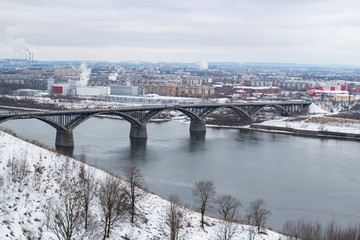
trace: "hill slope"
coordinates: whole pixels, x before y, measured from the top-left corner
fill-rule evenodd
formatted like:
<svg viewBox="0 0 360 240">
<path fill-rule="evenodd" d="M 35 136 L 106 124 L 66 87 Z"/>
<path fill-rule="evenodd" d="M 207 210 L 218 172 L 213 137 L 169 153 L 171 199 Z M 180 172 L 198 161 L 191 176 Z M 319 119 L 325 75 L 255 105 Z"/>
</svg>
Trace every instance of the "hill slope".
<svg viewBox="0 0 360 240">
<path fill-rule="evenodd" d="M 86 165 L 78 161 L 47 150 L 26 142 L 0 131 L 0 239 L 57 239 L 50 227 L 52 219 L 50 209 L 58 209 L 63 206 L 65 193 L 77 188 L 77 184 L 82 170 L 86 172 L 91 173 L 97 183 L 103 182 L 107 177 L 116 178 L 101 170 Z M 165 223 L 166 211 L 170 203 L 156 195 L 145 192 L 138 205 L 141 216 L 137 218 L 135 223 L 130 223 L 130 219 L 126 214 L 121 220 L 119 224 L 115 224 L 108 239 L 168 239 L 168 230 Z M 184 221 L 180 230 L 180 235 L 185 239 L 216 239 L 223 223 L 217 219 L 206 217 L 207 224 L 203 230 L 200 226 L 200 214 L 184 208 L 183 210 Z M 98 190 L 90 207 L 92 221 L 87 232 L 81 225 L 74 239 L 102 239 L 102 234 L 104 222 L 98 196 Z M 249 239 L 249 231 L 252 227 L 245 225 L 238 225 L 236 234 L 233 239 Z M 254 239 L 277 240 L 286 239 L 286 237 L 266 229 L 266 234 L 256 235 Z M 120 184 L 126 187 L 128 183 L 120 179 Z"/>
</svg>

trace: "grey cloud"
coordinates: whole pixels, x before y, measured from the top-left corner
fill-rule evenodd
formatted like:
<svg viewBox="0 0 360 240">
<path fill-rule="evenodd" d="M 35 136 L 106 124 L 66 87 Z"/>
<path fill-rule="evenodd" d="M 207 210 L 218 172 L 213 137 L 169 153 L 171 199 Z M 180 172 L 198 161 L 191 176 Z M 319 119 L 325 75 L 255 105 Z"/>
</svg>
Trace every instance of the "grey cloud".
<svg viewBox="0 0 360 240">
<path fill-rule="evenodd" d="M 204 49 L 203 58 L 224 58 L 229 57 L 229 62 L 239 58 L 235 55 L 243 55 L 246 61 L 246 54 L 260 58 L 258 60 L 278 58 L 274 61 L 281 61 L 295 55 L 294 59 L 315 59 L 313 54 L 324 55 L 327 49 L 336 49 L 340 54 L 351 51 L 360 52 L 355 41 L 359 39 L 360 18 L 358 14 L 360 7 L 360 3 L 352 0 L 345 0 L 341 2 L 330 0 L 278 0 L 274 1 L 262 0 L 217 0 L 199 1 L 187 0 L 179 1 L 151 0 L 129 1 L 107 0 L 103 1 L 85 0 L 72 1 L 68 0 L 60 1 L 51 1 L 39 0 L 29 1 L 21 0 L 15 1 L 3 0 L 0 12 L 0 34 L 4 35 L 5 29 L 12 28 L 14 39 L 22 39 L 32 46 L 40 47 L 84 47 L 100 49 L 111 46 L 133 47 L 155 49 L 182 49 L 188 53 L 188 49 Z M 334 56 L 333 60 L 336 64 L 337 59 L 345 59 Z M 178 54 L 178 58 L 184 58 L 184 54 Z M 343 38 L 339 37 L 336 33 L 343 34 Z M 197 59 L 200 53 L 194 53 Z M 350 61 L 355 61 L 354 56 Z"/>
</svg>

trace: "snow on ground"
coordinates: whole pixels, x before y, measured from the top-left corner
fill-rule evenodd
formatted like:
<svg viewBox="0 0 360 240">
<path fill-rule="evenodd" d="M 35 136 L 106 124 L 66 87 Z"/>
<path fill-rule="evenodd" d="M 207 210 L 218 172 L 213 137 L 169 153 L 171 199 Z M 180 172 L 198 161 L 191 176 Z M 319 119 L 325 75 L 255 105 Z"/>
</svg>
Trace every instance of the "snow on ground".
<svg viewBox="0 0 360 240">
<path fill-rule="evenodd" d="M 309 113 L 314 114 L 328 114 L 329 112 L 323 109 L 316 105 L 317 104 L 312 103 L 311 105 L 310 103 L 309 109 Z"/>
<path fill-rule="evenodd" d="M 310 106 L 310 113 L 322 114 L 331 113 L 336 114 L 340 112 L 349 110 L 350 109 L 357 104 L 359 103 L 354 101 L 353 103 L 343 102 L 323 101 L 319 101 L 315 103 L 312 103 Z"/>
<path fill-rule="evenodd" d="M 61 206 L 62 193 L 69 190 L 66 186 L 76 183 L 83 163 L 68 157 L 47 150 L 26 142 L 0 131 L 0 239 L 57 239 L 47 225 L 47 218 L 49 206 Z M 139 204 L 143 218 L 137 219 L 135 223 L 131 224 L 128 217 L 122 220 L 121 224 L 114 227 L 109 239 L 130 239 L 134 240 L 151 239 L 169 239 L 163 234 L 167 227 L 164 223 L 165 215 L 169 202 L 152 193 L 146 193 Z M 216 234 L 222 225 L 220 220 L 206 217 L 207 225 L 204 229 L 200 228 L 200 214 L 184 208 L 184 223 L 180 233 L 185 239 L 201 240 L 206 239 L 217 239 Z M 96 197 L 91 209 L 93 219 L 93 230 L 82 239 L 102 239 L 102 230 L 103 222 L 101 218 L 101 207 Z M 265 230 L 267 234 L 256 235 L 255 240 L 286 240 L 284 236 L 269 230 Z M 245 225 L 239 225 L 234 239 L 249 239 L 249 231 L 252 227 Z M 95 179 L 99 182 L 109 175 L 104 171 L 85 165 L 85 170 L 93 173 Z M 22 163 L 25 167 L 27 174 L 17 172 Z M 81 230 L 78 235 L 83 234 L 85 230 Z M 128 184 L 121 180 L 122 185 Z"/>
<path fill-rule="evenodd" d="M 55 105 L 59 107 L 63 107 L 67 109 L 72 109 L 93 108 L 103 108 L 112 107 L 133 106 L 141 106 L 141 104 L 133 103 L 123 103 L 111 101 L 95 99 L 59 99 L 47 97 L 25 96 L 16 96 L 2 95 L 5 97 L 14 98 L 18 100 L 23 100 L 30 99 L 38 103 L 39 104 L 51 104 Z"/>
<path fill-rule="evenodd" d="M 279 127 L 283 127 L 297 129 L 316 131 L 327 131 L 332 132 L 345 133 L 360 134 L 360 121 L 358 120 L 345 119 L 329 117 L 325 117 L 309 116 L 311 117 L 299 118 L 284 118 L 275 120 L 271 120 L 256 124 L 258 125 L 262 125 Z"/>
<path fill-rule="evenodd" d="M 347 119 L 331 117 L 330 112 L 323 109 L 322 107 L 327 106 L 325 105 L 321 106 L 321 107 L 316 104 L 312 103 L 309 107 L 309 113 L 312 115 L 308 115 L 293 117 L 283 117 L 279 119 L 274 119 L 255 124 L 255 125 L 259 125 L 279 127 L 289 128 L 302 130 L 317 131 L 324 131 L 340 133 L 360 134 L 360 121 L 358 120 Z M 332 111 L 337 112 L 340 110 L 340 106 L 333 106 Z"/>
</svg>

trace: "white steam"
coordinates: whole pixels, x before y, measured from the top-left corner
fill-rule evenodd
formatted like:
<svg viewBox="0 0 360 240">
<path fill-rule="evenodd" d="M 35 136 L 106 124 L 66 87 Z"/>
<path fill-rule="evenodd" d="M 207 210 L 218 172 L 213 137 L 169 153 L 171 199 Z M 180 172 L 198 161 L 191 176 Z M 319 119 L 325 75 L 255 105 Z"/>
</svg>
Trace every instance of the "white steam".
<svg viewBox="0 0 360 240">
<path fill-rule="evenodd" d="M 89 79 L 91 72 L 91 68 L 87 68 L 87 64 L 84 62 L 83 62 L 80 67 L 81 72 L 80 77 L 80 81 L 78 82 L 78 86 L 82 87 L 86 87 L 88 84 Z"/>
<path fill-rule="evenodd" d="M 202 62 L 195 63 L 199 66 L 200 70 L 207 70 L 208 68 L 208 64 L 206 62 L 202 61 Z"/>
<path fill-rule="evenodd" d="M 26 39 L 24 38 L 15 38 L 15 33 L 13 29 L 9 27 L 8 26 L 5 30 L 5 33 L 3 38 L 2 38 L 7 45 L 11 48 L 14 53 L 16 58 L 28 58 L 30 55 L 31 51 L 29 46 L 26 42 Z"/>
<path fill-rule="evenodd" d="M 118 74 L 116 71 L 115 73 L 111 73 L 109 76 L 109 80 L 115 81 L 117 78 Z"/>
</svg>

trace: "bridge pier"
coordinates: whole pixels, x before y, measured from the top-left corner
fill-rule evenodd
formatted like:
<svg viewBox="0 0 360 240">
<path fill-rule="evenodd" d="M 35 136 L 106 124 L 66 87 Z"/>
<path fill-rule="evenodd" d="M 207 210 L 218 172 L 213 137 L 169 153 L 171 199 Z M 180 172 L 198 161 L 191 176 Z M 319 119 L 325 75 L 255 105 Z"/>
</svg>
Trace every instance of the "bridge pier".
<svg viewBox="0 0 360 240">
<path fill-rule="evenodd" d="M 191 120 L 190 125 L 190 132 L 206 132 L 206 125 L 203 121 Z"/>
<path fill-rule="evenodd" d="M 139 125 L 131 124 L 130 134 L 130 138 L 145 139 L 147 139 L 147 130 L 146 125 Z"/>
<path fill-rule="evenodd" d="M 68 147 L 60 146 L 56 146 L 56 148 L 57 152 L 58 152 L 64 155 L 69 156 L 73 156 L 74 151 L 74 147 Z"/>
<path fill-rule="evenodd" d="M 74 147 L 73 133 L 71 129 L 71 131 L 66 131 L 62 129 L 57 129 L 56 138 L 55 146 L 68 147 Z"/>
<path fill-rule="evenodd" d="M 305 105 L 303 104 L 301 105 L 302 111 L 300 112 L 305 113 L 309 113 L 309 109 L 310 105 Z"/>
</svg>

